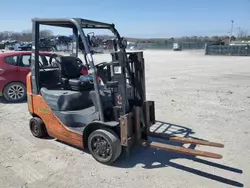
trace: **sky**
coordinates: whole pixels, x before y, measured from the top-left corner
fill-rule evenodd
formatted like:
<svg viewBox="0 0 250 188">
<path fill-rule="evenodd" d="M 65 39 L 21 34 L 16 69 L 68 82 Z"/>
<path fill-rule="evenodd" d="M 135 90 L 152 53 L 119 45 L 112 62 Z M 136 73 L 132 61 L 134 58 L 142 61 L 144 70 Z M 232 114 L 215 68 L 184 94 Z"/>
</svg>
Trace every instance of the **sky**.
<svg viewBox="0 0 250 188">
<path fill-rule="evenodd" d="M 0 11 L 1 16 L 0 23 L 0 31 L 21 31 L 31 29 L 32 24 L 31 19 L 36 17 L 45 18 L 73 18 L 77 17 L 110 23 L 114 23 L 122 36 L 130 37 L 149 38 L 160 38 L 186 36 L 199 36 L 228 35 L 231 27 L 231 20 L 234 20 L 233 32 L 236 36 L 239 27 L 249 30 L 250 34 L 250 0 L 74 0 L 70 1 L 62 0 L 43 0 L 39 1 L 35 0 L 1 0 L 0 7 Z M 50 29 L 56 34 L 66 35 L 71 34 L 71 30 L 59 28 L 46 27 L 43 29 Z"/>
</svg>

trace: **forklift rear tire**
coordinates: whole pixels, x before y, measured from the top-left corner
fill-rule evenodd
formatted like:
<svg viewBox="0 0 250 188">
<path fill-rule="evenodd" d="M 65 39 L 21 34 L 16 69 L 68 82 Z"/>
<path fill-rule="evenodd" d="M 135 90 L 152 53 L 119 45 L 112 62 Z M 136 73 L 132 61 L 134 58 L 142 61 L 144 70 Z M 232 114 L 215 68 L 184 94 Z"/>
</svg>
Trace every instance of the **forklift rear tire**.
<svg viewBox="0 0 250 188">
<path fill-rule="evenodd" d="M 34 118 L 31 118 L 29 123 L 30 127 L 30 130 L 33 136 L 40 138 L 42 138 L 48 136 L 47 131 L 45 125 L 41 119 L 42 118 L 36 117 L 32 117 Z"/>
<path fill-rule="evenodd" d="M 108 165 L 112 163 L 120 156 L 122 149 L 120 142 L 120 140 L 116 133 L 110 129 L 106 128 L 108 129 L 98 129 L 94 131 L 89 135 L 88 140 L 88 148 L 90 152 L 96 161 L 100 162 L 100 163 Z"/>
</svg>

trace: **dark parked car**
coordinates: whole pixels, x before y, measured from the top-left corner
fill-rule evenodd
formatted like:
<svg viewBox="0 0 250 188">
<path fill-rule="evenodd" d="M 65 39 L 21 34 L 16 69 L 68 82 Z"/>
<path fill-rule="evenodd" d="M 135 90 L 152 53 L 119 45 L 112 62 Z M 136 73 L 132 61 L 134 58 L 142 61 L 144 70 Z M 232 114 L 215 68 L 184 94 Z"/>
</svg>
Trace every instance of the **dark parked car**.
<svg viewBox="0 0 250 188">
<path fill-rule="evenodd" d="M 40 41 L 40 50 L 43 51 L 56 51 L 57 49 L 56 45 L 46 43 L 46 41 Z M 31 51 L 32 49 L 32 44 L 30 43 L 26 43 L 28 44 L 24 44 L 18 47 L 17 51 Z"/>
</svg>

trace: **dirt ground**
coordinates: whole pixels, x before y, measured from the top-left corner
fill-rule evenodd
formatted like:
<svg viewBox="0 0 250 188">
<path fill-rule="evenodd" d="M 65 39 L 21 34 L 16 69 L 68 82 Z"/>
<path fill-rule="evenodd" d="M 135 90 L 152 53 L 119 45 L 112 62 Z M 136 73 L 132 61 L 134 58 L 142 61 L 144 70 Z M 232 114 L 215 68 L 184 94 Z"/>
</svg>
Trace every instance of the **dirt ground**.
<svg viewBox="0 0 250 188">
<path fill-rule="evenodd" d="M 178 135 L 191 136 L 225 144 L 225 148 L 212 148 L 204 146 L 196 146 L 196 148 L 219 153 L 223 155 L 223 159 L 219 160 L 196 157 L 189 157 L 152 149 L 137 148 L 137 152 L 133 152 L 130 158 L 121 157 L 113 166 L 107 166 L 97 163 L 90 154 L 52 139 L 38 139 L 33 137 L 29 130 L 28 123 L 30 116 L 27 110 L 27 102 L 16 104 L 0 103 L 0 188 L 22 188 L 69 187 L 86 187 L 90 188 L 103 187 L 129 188 L 137 186 L 143 187 L 172 188 L 205 188 L 250 187 L 250 89 L 250 57 L 228 57 L 204 56 L 203 52 L 191 51 L 176 52 L 168 51 L 145 51 L 147 98 L 155 101 L 156 109 L 156 118 L 165 124 L 157 124 L 154 128 L 163 131 L 173 132 Z M 96 60 L 107 59 L 107 55 L 99 55 Z"/>
</svg>

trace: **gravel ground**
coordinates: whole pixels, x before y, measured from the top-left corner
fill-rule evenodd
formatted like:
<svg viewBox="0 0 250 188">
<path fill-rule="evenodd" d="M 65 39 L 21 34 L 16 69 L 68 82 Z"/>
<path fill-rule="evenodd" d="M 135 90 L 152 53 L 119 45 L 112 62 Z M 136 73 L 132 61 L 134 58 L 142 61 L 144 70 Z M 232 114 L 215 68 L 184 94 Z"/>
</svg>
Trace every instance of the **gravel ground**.
<svg viewBox="0 0 250 188">
<path fill-rule="evenodd" d="M 250 118 L 249 114 L 250 106 L 250 57 L 226 57 L 204 56 L 202 52 L 194 51 L 173 52 L 169 51 L 145 51 L 147 98 L 155 101 L 156 109 L 156 118 L 165 124 L 159 126 L 159 131 L 163 130 L 191 136 L 225 144 L 225 148 L 215 148 L 196 146 L 196 148 L 219 153 L 223 155 L 222 160 L 189 157 L 157 150 L 138 148 L 128 160 L 124 156 L 112 166 L 106 166 L 98 163 L 87 153 L 52 139 L 37 139 L 32 136 L 28 127 L 29 115 L 26 102 L 17 104 L 0 103 L 0 187 L 6 188 L 15 187 L 35 188 L 54 187 L 86 187 L 90 188 L 103 187 L 129 188 L 137 186 L 143 187 L 198 188 L 250 187 Z M 106 60 L 109 56 L 98 54 L 97 61 Z"/>
</svg>

